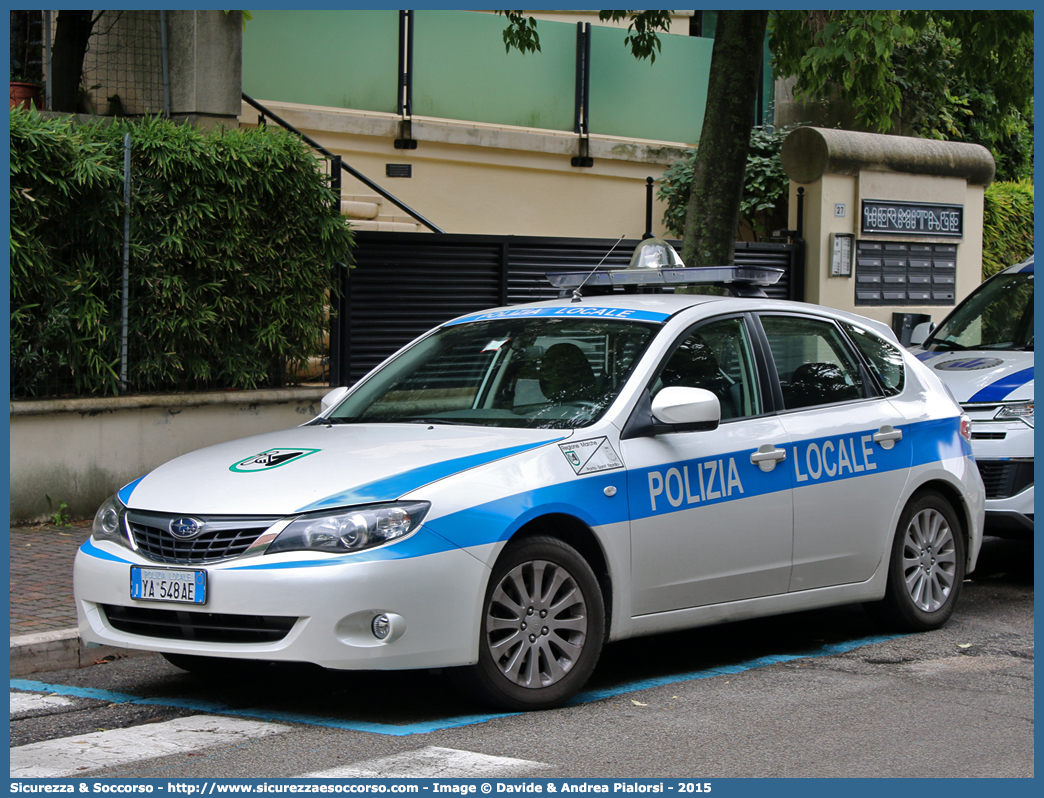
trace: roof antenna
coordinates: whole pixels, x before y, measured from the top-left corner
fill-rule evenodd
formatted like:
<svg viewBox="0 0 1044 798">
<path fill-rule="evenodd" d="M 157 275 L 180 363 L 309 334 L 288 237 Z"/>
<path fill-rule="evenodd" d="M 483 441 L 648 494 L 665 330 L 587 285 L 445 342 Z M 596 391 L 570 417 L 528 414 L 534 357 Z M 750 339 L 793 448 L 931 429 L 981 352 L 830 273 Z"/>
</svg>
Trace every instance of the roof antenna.
<svg viewBox="0 0 1044 798">
<path fill-rule="evenodd" d="M 572 297 L 571 302 L 576 303 L 580 302 L 582 298 L 581 290 L 590 278 L 613 252 L 626 235 L 626 232 L 615 242 L 613 246 L 596 266 L 591 271 L 579 286 L 576 287 L 572 293 Z"/>
</svg>

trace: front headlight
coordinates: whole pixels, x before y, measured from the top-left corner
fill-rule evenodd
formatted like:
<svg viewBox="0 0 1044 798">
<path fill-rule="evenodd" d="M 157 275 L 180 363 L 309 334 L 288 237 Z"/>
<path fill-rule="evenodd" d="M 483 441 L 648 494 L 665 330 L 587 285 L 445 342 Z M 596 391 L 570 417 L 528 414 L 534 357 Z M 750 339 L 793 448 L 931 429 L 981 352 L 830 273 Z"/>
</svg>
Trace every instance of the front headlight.
<svg viewBox="0 0 1044 798">
<path fill-rule="evenodd" d="M 426 501 L 342 508 L 319 514 L 312 514 L 295 519 L 278 536 L 266 550 L 266 554 L 303 550 L 337 553 L 350 553 L 374 547 L 406 536 L 418 527 L 430 506 Z"/>
<path fill-rule="evenodd" d="M 1015 403 L 1003 405 L 996 414 L 995 418 L 1002 420 L 1022 420 L 1032 428 L 1034 425 L 1034 401 Z"/>
<path fill-rule="evenodd" d="M 92 537 L 96 540 L 114 542 L 131 549 L 131 544 L 126 531 L 125 518 L 126 508 L 115 494 L 101 505 L 96 513 L 92 528 Z"/>
</svg>

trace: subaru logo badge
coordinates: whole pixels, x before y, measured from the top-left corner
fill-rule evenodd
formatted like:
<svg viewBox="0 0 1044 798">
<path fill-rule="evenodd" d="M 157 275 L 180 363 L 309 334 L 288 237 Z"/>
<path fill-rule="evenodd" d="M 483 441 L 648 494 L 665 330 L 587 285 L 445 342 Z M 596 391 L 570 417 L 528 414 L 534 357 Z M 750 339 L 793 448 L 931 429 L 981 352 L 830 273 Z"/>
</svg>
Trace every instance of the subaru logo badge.
<svg viewBox="0 0 1044 798">
<path fill-rule="evenodd" d="M 185 540 L 192 538 L 200 534 L 203 528 L 203 523 L 195 518 L 186 517 L 171 520 L 168 526 L 170 533 L 176 538 Z"/>
</svg>

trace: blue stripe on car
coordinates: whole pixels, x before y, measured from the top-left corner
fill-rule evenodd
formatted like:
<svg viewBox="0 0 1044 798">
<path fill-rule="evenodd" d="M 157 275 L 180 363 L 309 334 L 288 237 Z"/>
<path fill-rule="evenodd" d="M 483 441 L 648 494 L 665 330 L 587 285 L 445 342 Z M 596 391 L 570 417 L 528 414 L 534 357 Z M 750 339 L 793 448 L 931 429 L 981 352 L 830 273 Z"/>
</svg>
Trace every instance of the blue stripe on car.
<svg viewBox="0 0 1044 798">
<path fill-rule="evenodd" d="M 1002 400 L 1015 390 L 1034 380 L 1034 368 L 1030 367 L 1006 376 L 987 386 L 976 393 L 967 400 L 968 403 L 975 403 L 994 402 Z"/>
<path fill-rule="evenodd" d="M 95 546 L 93 542 L 93 538 L 90 538 L 82 544 L 80 548 L 81 552 L 97 559 L 131 564 L 130 560 L 114 555 Z"/>
<path fill-rule="evenodd" d="M 240 565 L 230 563 L 224 570 L 261 570 L 318 567 L 409 558 L 506 541 L 531 519 L 555 512 L 575 516 L 592 528 L 696 508 L 702 504 L 715 504 L 880 473 L 971 455 L 971 446 L 959 435 L 959 418 L 946 418 L 899 427 L 904 438 L 889 450 L 871 442 L 876 429 L 785 443 L 788 459 L 768 473 L 751 467 L 750 456 L 756 450 L 748 449 L 701 459 L 660 464 L 642 469 L 610 471 L 509 496 L 426 521 L 412 536 L 393 544 L 352 554 L 318 557 L 314 560 L 270 562 L 255 559 Z M 121 560 L 87 542 L 81 549 L 85 554 L 115 561 Z M 626 479 L 629 493 L 606 497 L 605 487 L 620 487 Z M 658 474 L 663 492 L 653 496 L 657 479 L 650 474 Z"/>
<path fill-rule="evenodd" d="M 497 310 L 474 314 L 448 322 L 445 326 L 452 326 L 467 323 L 515 318 L 551 317 L 586 318 L 597 318 L 661 322 L 670 317 L 669 313 L 633 309 L 600 307 L 585 305 L 574 305 L 562 307 L 523 307 L 516 309 Z"/>
<path fill-rule="evenodd" d="M 117 494 L 119 499 L 125 506 L 129 504 L 129 500 L 132 492 L 145 477 L 146 476 L 142 476 L 120 489 Z"/>
<path fill-rule="evenodd" d="M 355 487 L 324 498 L 303 507 L 295 512 L 302 513 L 356 504 L 391 501 L 424 485 L 446 478 L 462 471 L 484 465 L 499 459 L 563 440 L 564 438 L 521 445 L 439 462 L 402 472 L 393 476 Z"/>
</svg>

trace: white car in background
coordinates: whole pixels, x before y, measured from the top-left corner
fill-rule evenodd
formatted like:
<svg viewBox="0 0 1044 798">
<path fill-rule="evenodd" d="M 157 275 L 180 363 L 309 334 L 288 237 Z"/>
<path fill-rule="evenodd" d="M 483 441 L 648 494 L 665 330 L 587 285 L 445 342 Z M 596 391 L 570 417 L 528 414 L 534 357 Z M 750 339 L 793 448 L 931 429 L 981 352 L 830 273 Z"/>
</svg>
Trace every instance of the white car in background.
<svg viewBox="0 0 1044 798">
<path fill-rule="evenodd" d="M 942 379 L 972 420 L 972 447 L 986 490 L 986 533 L 1004 536 L 1032 536 L 1034 525 L 1034 346 L 1034 258 L 1001 271 L 976 289 L 929 334 L 928 324 L 914 329 L 911 351 Z"/>
<path fill-rule="evenodd" d="M 80 634 L 86 643 L 156 651 L 187 671 L 236 675 L 261 661 L 302 661 L 337 669 L 446 668 L 468 691 L 504 708 L 537 709 L 562 704 L 583 687 L 608 641 L 741 619 L 842 604 L 867 603 L 893 626 L 910 631 L 936 629 L 948 620 L 981 546 L 984 489 L 971 455 L 968 420 L 934 374 L 903 349 L 886 326 L 849 313 L 756 297 L 757 270 L 672 268 L 673 259 L 644 257 L 665 243 L 649 238 L 626 269 L 557 276 L 573 298 L 477 312 L 449 321 L 410 344 L 352 387 L 331 391 L 319 417 L 300 427 L 216 445 L 178 458 L 124 487 L 99 508 L 91 537 L 76 555 L 74 583 Z M 581 284 L 680 284 L 710 275 L 732 282 L 744 298 L 645 293 L 582 296 Z"/>
</svg>

